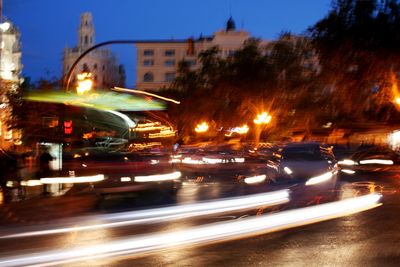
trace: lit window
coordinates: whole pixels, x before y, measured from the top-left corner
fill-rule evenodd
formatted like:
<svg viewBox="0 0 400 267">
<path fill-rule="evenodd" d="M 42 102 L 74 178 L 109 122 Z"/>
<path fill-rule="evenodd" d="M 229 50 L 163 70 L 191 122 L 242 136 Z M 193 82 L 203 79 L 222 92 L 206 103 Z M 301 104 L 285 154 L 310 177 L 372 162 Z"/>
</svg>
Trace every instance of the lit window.
<svg viewBox="0 0 400 267">
<path fill-rule="evenodd" d="M 175 50 L 166 50 L 165 52 L 165 56 L 174 56 L 175 54 Z"/>
<path fill-rule="evenodd" d="M 154 65 L 154 61 L 152 60 L 144 60 L 143 62 L 143 66 L 153 66 Z"/>
<path fill-rule="evenodd" d="M 165 81 L 168 82 L 172 82 L 175 78 L 176 74 L 175 76 L 175 72 L 169 72 L 171 73 L 166 73 L 165 76 Z"/>
<path fill-rule="evenodd" d="M 148 72 L 144 74 L 143 81 L 146 82 L 153 82 L 154 78 L 154 77 L 153 73 L 149 72 Z"/>
<path fill-rule="evenodd" d="M 143 55 L 146 56 L 153 56 L 154 54 L 154 50 L 149 49 L 145 49 L 147 50 L 144 50 Z"/>
<path fill-rule="evenodd" d="M 175 60 L 166 60 L 164 63 L 165 66 L 175 66 Z"/>
</svg>

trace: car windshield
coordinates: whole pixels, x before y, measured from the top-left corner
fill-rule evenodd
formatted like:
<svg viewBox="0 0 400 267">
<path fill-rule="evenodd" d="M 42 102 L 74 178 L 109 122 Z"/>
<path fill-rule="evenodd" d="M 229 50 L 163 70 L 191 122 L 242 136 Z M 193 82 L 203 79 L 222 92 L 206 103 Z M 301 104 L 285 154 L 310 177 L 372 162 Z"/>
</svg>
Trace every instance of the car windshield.
<svg viewBox="0 0 400 267">
<path fill-rule="evenodd" d="M 295 147 L 285 148 L 282 152 L 282 158 L 288 160 L 306 160 L 313 161 L 322 160 L 321 153 L 319 147 L 315 147 L 314 146 L 310 147 Z"/>
</svg>

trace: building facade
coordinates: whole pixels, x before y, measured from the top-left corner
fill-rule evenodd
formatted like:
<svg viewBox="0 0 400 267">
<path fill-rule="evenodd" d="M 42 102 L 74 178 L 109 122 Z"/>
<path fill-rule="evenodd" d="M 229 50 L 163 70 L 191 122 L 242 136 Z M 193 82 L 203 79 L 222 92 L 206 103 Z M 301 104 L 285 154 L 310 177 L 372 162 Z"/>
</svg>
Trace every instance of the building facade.
<svg viewBox="0 0 400 267">
<path fill-rule="evenodd" d="M 17 28 L 9 21 L 0 23 L 0 148 L 7 149 L 14 145 L 20 144 L 21 135 L 20 131 L 9 129 L 7 122 L 11 114 L 11 107 L 9 103 L 7 95 L 10 91 L 18 89 L 22 81 L 21 74 L 22 68 L 21 59 L 20 34 Z"/>
<path fill-rule="evenodd" d="M 225 57 L 229 56 L 242 47 L 245 41 L 251 37 L 249 33 L 243 30 L 236 30 L 233 19 L 229 18 L 225 29 L 215 32 L 211 37 L 201 37 L 197 39 L 178 40 L 147 42 L 137 43 L 137 60 L 136 69 L 137 73 L 136 88 L 140 90 L 146 90 L 155 91 L 167 86 L 174 80 L 176 73 L 177 66 L 180 61 L 184 60 L 194 69 L 198 68 L 200 65 L 197 59 L 200 52 L 216 46 L 220 49 L 220 56 Z M 262 41 L 262 44 L 266 44 L 269 41 Z"/>
<path fill-rule="evenodd" d="M 74 69 L 71 81 L 75 86 L 77 75 L 84 72 L 89 72 L 92 74 L 92 78 L 95 88 L 108 89 L 115 86 L 124 86 L 125 80 L 125 72 L 123 66 L 118 64 L 116 56 L 108 49 L 100 49 L 100 48 L 92 51 L 83 58 Z M 76 47 L 64 49 L 63 66 L 63 78 L 68 73 L 75 60 L 85 51 L 89 48 L 95 45 L 95 31 L 92 14 L 88 12 L 81 14 L 78 32 L 78 43 Z"/>
</svg>

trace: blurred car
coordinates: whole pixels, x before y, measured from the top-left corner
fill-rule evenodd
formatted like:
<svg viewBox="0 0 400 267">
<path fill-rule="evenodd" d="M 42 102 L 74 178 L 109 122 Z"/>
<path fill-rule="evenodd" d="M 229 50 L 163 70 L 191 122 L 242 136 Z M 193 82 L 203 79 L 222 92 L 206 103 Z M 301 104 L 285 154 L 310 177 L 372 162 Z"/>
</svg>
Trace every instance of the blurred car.
<svg viewBox="0 0 400 267">
<path fill-rule="evenodd" d="M 160 190 L 168 193 L 175 194 L 181 186 L 181 173 L 175 170 L 170 161 L 169 154 L 160 154 L 154 155 L 149 153 L 143 154 L 139 153 L 110 151 L 98 149 L 93 150 L 83 149 L 69 153 L 63 157 L 63 166 L 59 176 L 43 178 L 40 181 L 47 183 L 78 184 L 91 185 L 89 190 L 102 195 L 116 193 L 122 193 L 140 191 L 149 191 Z M 83 186 L 76 186 L 81 188 Z"/>
<path fill-rule="evenodd" d="M 400 156 L 395 152 L 389 149 L 377 147 L 373 147 L 365 149 L 361 149 L 349 155 L 338 161 L 338 163 L 341 168 L 343 172 L 351 174 L 357 171 L 369 171 L 367 172 L 376 171 L 382 171 L 387 170 L 393 167 L 393 165 L 397 165 L 400 164 Z"/>
<path fill-rule="evenodd" d="M 318 143 L 289 143 L 278 150 L 274 155 L 272 159 L 267 162 L 268 166 L 274 169 L 276 176 L 275 180 L 278 182 L 290 182 L 303 183 L 307 186 L 311 186 L 321 184 L 326 184 L 330 182 L 336 183 L 336 175 L 338 171 L 338 167 L 337 162 L 330 146 L 322 145 Z"/>
</svg>

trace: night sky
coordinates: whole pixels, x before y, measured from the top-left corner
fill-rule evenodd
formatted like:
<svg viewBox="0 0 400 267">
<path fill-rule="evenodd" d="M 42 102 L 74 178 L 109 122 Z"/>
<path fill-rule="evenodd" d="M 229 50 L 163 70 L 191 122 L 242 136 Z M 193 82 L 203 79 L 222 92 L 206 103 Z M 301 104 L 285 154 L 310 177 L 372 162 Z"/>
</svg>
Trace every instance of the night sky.
<svg viewBox="0 0 400 267">
<path fill-rule="evenodd" d="M 330 8 L 330 0 L 199 0 L 195 1 L 179 0 L 146 0 L 141 1 L 131 0 L 4 0 L 3 16 L 12 20 L 21 32 L 23 71 L 23 76 L 30 76 L 33 81 L 43 78 L 49 79 L 61 77 L 62 55 L 64 46 L 75 46 L 77 41 L 77 31 L 79 23 L 80 13 L 92 11 L 96 33 L 96 43 L 117 39 L 160 39 L 197 37 L 201 34 L 208 35 L 224 27 L 226 21 L 231 14 L 238 28 L 242 28 L 248 31 L 255 37 L 266 39 L 274 39 L 283 31 L 290 31 L 294 33 L 301 33 L 327 14 Z M 111 48 L 116 52 L 120 63 L 124 64 L 127 72 L 127 86 L 132 88 L 135 78 L 135 51 L 132 45 L 115 45 Z"/>
</svg>

